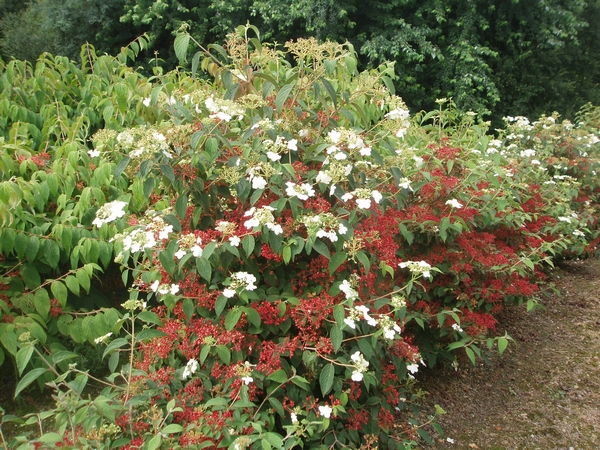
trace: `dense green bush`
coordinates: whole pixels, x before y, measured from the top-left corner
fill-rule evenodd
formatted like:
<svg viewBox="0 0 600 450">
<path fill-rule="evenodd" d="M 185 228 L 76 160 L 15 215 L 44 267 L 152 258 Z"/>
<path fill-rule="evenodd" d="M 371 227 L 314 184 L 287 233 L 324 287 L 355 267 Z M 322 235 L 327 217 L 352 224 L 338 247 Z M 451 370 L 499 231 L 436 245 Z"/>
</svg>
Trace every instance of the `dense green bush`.
<svg viewBox="0 0 600 450">
<path fill-rule="evenodd" d="M 205 70 L 215 79 L 209 83 L 178 71 L 147 80 L 123 65 L 128 49 L 118 59 L 92 56 L 81 70 L 62 59 L 42 58 L 34 70 L 16 61 L 4 67 L 2 108 L 10 113 L 3 128 L 0 250 L 2 255 L 0 343 L 21 377 L 15 394 L 35 383 L 56 386 L 55 426 L 36 435 L 19 436 L 6 446 L 25 449 L 58 444 L 79 448 L 411 448 L 430 437 L 417 419 L 420 392 L 414 379 L 420 368 L 442 362 L 457 365 L 462 354 L 473 362 L 493 351 L 503 352 L 511 338 L 494 335 L 495 315 L 506 303 L 536 305 L 545 270 L 557 258 L 590 255 L 598 241 L 598 110 L 589 107 L 576 125 L 547 116 L 533 123 L 522 117 L 510 118 L 497 138 L 475 114 L 459 114 L 451 100 L 439 99 L 439 109 L 410 117 L 404 101 L 393 93 L 394 68 L 389 64 L 360 74 L 352 47 L 305 38 L 278 48 L 261 42 L 256 29 L 248 25 L 228 37 L 225 47 L 214 44 L 191 58 L 192 71 Z M 77 367 L 78 354 L 64 346 L 64 339 L 101 347 L 111 375 L 102 378 Z M 182 32 L 175 41 L 176 55 L 185 59 L 192 37 Z M 91 399 L 82 393 L 90 379 L 106 388 Z"/>
</svg>

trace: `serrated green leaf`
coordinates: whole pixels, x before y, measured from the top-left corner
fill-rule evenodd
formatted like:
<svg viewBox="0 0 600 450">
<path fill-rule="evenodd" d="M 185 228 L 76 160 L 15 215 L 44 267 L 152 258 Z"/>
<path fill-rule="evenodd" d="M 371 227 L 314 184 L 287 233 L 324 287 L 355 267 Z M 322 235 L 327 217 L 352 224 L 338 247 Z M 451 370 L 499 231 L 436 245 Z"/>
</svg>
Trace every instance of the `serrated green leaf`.
<svg viewBox="0 0 600 450">
<path fill-rule="evenodd" d="M 35 368 L 28 372 L 19 382 L 15 390 L 14 399 L 26 388 L 33 382 L 38 379 L 38 378 L 49 370 L 45 368 Z"/>
<path fill-rule="evenodd" d="M 342 264 L 346 261 L 347 257 L 347 253 L 343 252 L 336 252 L 331 258 L 329 262 L 329 271 L 330 275 L 334 273 L 340 266 Z"/>
<path fill-rule="evenodd" d="M 274 103 L 277 111 L 281 110 L 285 102 L 288 98 L 291 92 L 295 85 L 295 82 L 292 82 L 283 86 L 279 91 L 277 95 Z"/>
<path fill-rule="evenodd" d="M 281 384 L 287 382 L 288 378 L 286 371 L 283 369 L 278 369 L 278 370 L 274 372 L 267 377 L 268 380 L 271 380 Z"/>
<path fill-rule="evenodd" d="M 19 376 L 21 376 L 25 368 L 29 362 L 34 351 L 34 347 L 30 344 L 25 344 L 17 353 L 16 358 L 16 362 Z"/>
<path fill-rule="evenodd" d="M 64 280 L 65 283 L 69 290 L 74 294 L 78 296 L 79 296 L 80 292 L 80 286 L 78 282 L 76 277 L 72 275 L 68 275 Z"/>
<path fill-rule="evenodd" d="M 508 341 L 506 338 L 502 337 L 501 337 L 499 338 L 498 339 L 498 350 L 500 355 L 505 351 L 508 345 Z"/>
<path fill-rule="evenodd" d="M 225 318 L 225 326 L 226 330 L 230 331 L 231 330 L 235 327 L 239 320 L 241 316 L 243 311 L 241 309 L 237 308 L 238 309 L 233 309 L 228 312 Z"/>
<path fill-rule="evenodd" d="M 321 391 L 323 396 L 326 396 L 331 390 L 333 386 L 334 377 L 335 369 L 333 364 L 326 364 L 323 368 L 320 374 L 319 379 L 319 383 Z"/>
<path fill-rule="evenodd" d="M 29 236 L 25 253 L 25 257 L 27 258 L 28 262 L 33 263 L 36 259 L 38 252 L 40 248 L 40 240 L 38 236 Z"/>
<path fill-rule="evenodd" d="M 143 322 L 155 324 L 159 326 L 162 326 L 163 324 L 159 316 L 153 312 L 149 311 L 143 311 L 138 314 L 137 318 Z"/>
<path fill-rule="evenodd" d="M 167 336 L 167 334 L 162 331 L 154 329 L 144 329 L 137 333 L 136 338 L 137 341 L 141 341 Z"/>
<path fill-rule="evenodd" d="M 161 433 L 168 434 L 173 434 L 182 432 L 184 429 L 182 425 L 172 423 L 168 425 L 161 430 Z"/>
<path fill-rule="evenodd" d="M 66 306 L 68 295 L 67 289 L 63 283 L 58 280 L 56 280 L 51 283 L 51 289 L 52 293 L 62 307 Z"/>
<path fill-rule="evenodd" d="M 36 310 L 41 317 L 45 320 L 47 319 L 51 307 L 49 295 L 46 289 L 42 288 L 36 290 L 34 298 L 34 305 Z"/>
</svg>

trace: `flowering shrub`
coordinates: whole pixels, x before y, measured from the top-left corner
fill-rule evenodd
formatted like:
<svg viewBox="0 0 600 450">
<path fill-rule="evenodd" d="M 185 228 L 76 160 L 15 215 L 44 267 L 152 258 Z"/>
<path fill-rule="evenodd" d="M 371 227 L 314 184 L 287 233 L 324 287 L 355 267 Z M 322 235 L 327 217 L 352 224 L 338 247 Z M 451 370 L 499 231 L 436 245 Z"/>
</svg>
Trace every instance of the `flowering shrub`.
<svg viewBox="0 0 600 450">
<path fill-rule="evenodd" d="M 597 241 L 598 134 L 585 128 L 598 117 L 591 108 L 576 127 L 549 117 L 530 125 L 522 118 L 510 119 L 498 138 L 488 135 L 487 124 L 470 115 L 457 117 L 450 101 L 440 100 L 440 110 L 410 118 L 406 105 L 392 90 L 390 66 L 357 74 L 355 55 L 349 46 L 305 40 L 286 43 L 284 52 L 248 36 L 250 25 L 229 37 L 225 48 L 214 45 L 193 57 L 192 70 L 205 69 L 215 78 L 210 84 L 182 74 L 171 74 L 133 99 L 146 124 L 97 131 L 92 137 L 93 148 L 78 148 L 72 157 L 53 148 L 47 164 L 26 163 L 18 181 L 4 179 L 1 194 L 11 202 L 19 182 L 30 191 L 21 198 L 42 214 L 52 198 L 51 226 L 25 229 L 12 209 L 0 239 L 5 260 L 2 343 L 23 376 L 17 394 L 38 379 L 60 386 L 55 413 L 58 433 L 44 433 L 37 442 L 63 442 L 81 448 L 344 448 L 412 448 L 418 438 L 431 439 L 416 420 L 419 391 L 415 387 L 417 371 L 442 359 L 456 365 L 463 353 L 473 362 L 495 348 L 502 353 L 510 337 L 493 335 L 496 314 L 506 302 L 535 304 L 545 269 L 556 257 L 589 254 Z M 102 395 L 86 401 L 80 393 L 92 375 L 71 364 L 77 356 L 55 340 L 61 335 L 102 347 L 111 372 Z M 91 277 L 111 268 L 113 259 L 121 268 L 119 305 L 93 303 Z M 54 185 L 52 180 L 61 163 L 72 160 L 81 187 Z M 180 58 L 186 57 L 190 36 L 182 32 L 174 43 Z M 38 258 L 64 272 L 58 275 L 50 268 L 32 275 L 31 263 Z"/>
</svg>

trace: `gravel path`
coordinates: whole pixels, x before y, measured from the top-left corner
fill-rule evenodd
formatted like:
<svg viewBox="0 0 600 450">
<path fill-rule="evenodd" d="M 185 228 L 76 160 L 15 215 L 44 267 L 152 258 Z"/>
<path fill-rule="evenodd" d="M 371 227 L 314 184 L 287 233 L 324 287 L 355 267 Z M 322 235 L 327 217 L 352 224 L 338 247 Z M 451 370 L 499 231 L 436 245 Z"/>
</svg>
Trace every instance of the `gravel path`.
<svg viewBox="0 0 600 450">
<path fill-rule="evenodd" d="M 437 403 L 448 412 L 438 420 L 445 431 L 444 439 L 437 436 L 435 446 L 423 446 L 424 449 L 600 449 L 600 260 L 566 261 L 555 273 L 555 283 L 562 294 L 542 298 L 543 307 L 528 314 L 524 308 L 508 308 L 500 318 L 499 331 L 503 334 L 505 329 L 518 345 L 511 345 L 502 357 L 494 357 L 491 365 L 465 366 L 457 371 L 447 368 L 428 374 L 423 382 L 423 388 L 430 392 L 427 402 L 432 405 Z"/>
</svg>

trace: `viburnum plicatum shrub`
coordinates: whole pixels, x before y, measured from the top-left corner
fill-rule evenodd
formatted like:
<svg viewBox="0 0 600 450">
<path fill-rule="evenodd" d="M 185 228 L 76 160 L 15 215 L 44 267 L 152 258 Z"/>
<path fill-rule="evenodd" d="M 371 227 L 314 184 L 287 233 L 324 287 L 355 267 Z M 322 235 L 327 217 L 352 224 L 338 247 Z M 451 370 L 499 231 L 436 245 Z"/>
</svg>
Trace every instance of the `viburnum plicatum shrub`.
<svg viewBox="0 0 600 450">
<path fill-rule="evenodd" d="M 407 107 L 393 92 L 391 65 L 358 74 L 352 47 L 305 38 L 279 47 L 261 43 L 250 25 L 229 36 L 225 46 L 212 45 L 192 57 L 192 73 L 205 69 L 214 79 L 208 82 L 183 73 L 167 75 L 139 101 L 140 117 L 169 118 L 122 129 L 102 129 L 92 136 L 93 149 L 82 153 L 82 165 L 94 164 L 95 174 L 105 174 L 106 184 L 87 195 L 88 213 L 77 223 L 100 241 L 98 254 L 119 263 L 129 298 L 118 308 L 76 308 L 74 302 L 57 309 L 57 331 L 103 347 L 112 375 L 102 382 L 108 386 L 97 398 L 87 401 L 80 396 L 88 375 L 63 362 L 73 354 L 54 348 L 46 349 L 53 371 L 36 366 L 24 376 L 19 391 L 40 376 L 66 371 L 55 383 L 69 382 L 58 396 L 56 412 L 58 431 L 43 440 L 61 439 L 80 448 L 389 448 L 412 448 L 419 438 L 430 439 L 417 418 L 420 392 L 414 380 L 420 369 L 442 360 L 458 365 L 463 354 L 473 362 L 492 350 L 505 351 L 509 337 L 494 337 L 495 315 L 508 303 L 535 305 L 545 270 L 558 257 L 589 254 L 597 234 L 598 132 L 589 126 L 599 115 L 590 108 L 578 125 L 558 124 L 554 116 L 532 124 L 508 118 L 507 128 L 494 137 L 475 115 L 458 116 L 451 101 L 441 98 L 439 110 L 410 117 Z M 21 332 L 16 361 L 21 373 L 42 343 Z M 184 60 L 191 37 L 181 32 L 174 43 L 178 55 Z"/>
</svg>

